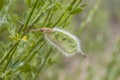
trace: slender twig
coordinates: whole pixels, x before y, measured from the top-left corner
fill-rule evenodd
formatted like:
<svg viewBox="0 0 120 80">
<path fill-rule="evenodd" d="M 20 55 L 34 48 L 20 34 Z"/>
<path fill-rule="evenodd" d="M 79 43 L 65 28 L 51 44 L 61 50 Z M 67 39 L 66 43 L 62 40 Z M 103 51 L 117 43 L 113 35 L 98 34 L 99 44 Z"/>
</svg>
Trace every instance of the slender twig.
<svg viewBox="0 0 120 80">
<path fill-rule="evenodd" d="M 9 63 L 9 62 L 12 58 L 13 54 L 12 54 L 8 57 L 8 61 L 7 62 L 3 68 L 2 72 L 4 73 Z M 14 53 L 17 47 L 15 47 L 13 51 L 12 49 L 12 53 Z"/>
<path fill-rule="evenodd" d="M 60 24 L 63 24 L 62 28 L 65 28 L 66 24 L 67 23 L 69 18 L 70 18 L 70 15 L 68 15 L 64 21 L 62 21 L 64 22 Z"/>
<path fill-rule="evenodd" d="M 58 20 L 57 20 L 53 26 L 54 27 L 57 25 L 64 16 L 65 14 L 68 10 L 70 6 L 74 4 L 77 0 L 73 0 L 69 6 L 67 8 L 61 15 Z"/>
<path fill-rule="evenodd" d="M 22 66 L 17 67 L 13 72 L 14 72 L 18 71 L 20 68 L 22 68 L 25 64 L 29 63 L 38 52 L 38 50 L 34 51 L 30 56 L 29 58 L 27 58 L 27 60 L 25 60 L 26 57 L 23 58 L 22 60 L 20 60 L 20 62 L 25 61 Z M 40 50 L 42 48 L 45 43 L 45 42 L 41 43 L 41 46 L 39 47 Z M 35 45 L 35 46 L 33 46 L 34 47 L 34 49 L 32 49 L 33 50 L 35 49 L 35 47 L 37 47 L 38 44 Z M 38 42 L 37 42 L 38 43 Z"/>
<path fill-rule="evenodd" d="M 42 40 L 41 39 L 37 41 L 37 42 L 29 51 L 21 60 L 20 62 L 25 61 L 26 57 L 30 55 L 31 57 L 30 52 L 31 52 L 38 46 L 40 42 L 41 42 L 41 44 L 39 48 L 40 50 L 41 48 L 44 44 L 45 43 L 40 41 Z"/>
<path fill-rule="evenodd" d="M 75 8 L 77 8 L 78 7 L 82 0 L 79 0 L 77 4 L 76 3 Z"/>
<path fill-rule="evenodd" d="M 9 46 L 11 47 L 9 51 L 10 52 L 5 53 L 5 54 L 2 58 L 0 62 L 0 65 L 2 65 L 5 60 L 6 58 L 7 60 L 7 58 L 12 51 L 18 44 L 20 41 L 21 40 L 17 41 L 13 46 Z"/>
<path fill-rule="evenodd" d="M 51 11 L 52 10 L 48 11 L 48 13 L 45 19 L 43 24 L 45 25 L 50 15 Z"/>
<path fill-rule="evenodd" d="M 12 56 L 13 56 L 17 46 L 21 40 L 18 40 L 15 44 L 14 46 L 13 44 L 13 46 L 8 53 L 7 52 L 1 61 L 0 64 L 2 64 L 9 55 L 10 55 L 10 56 L 6 64 L 5 63 L 5 67 L 3 69 L 3 73 L 5 71 L 8 65 L 11 60 Z M 28 24 L 33 13 L 37 3 L 39 0 L 36 0 L 35 4 L 31 12 L 30 13 L 29 17 L 26 22 L 24 26 L 24 30 L 28 25 Z M 23 38 L 25 34 L 21 37 L 22 38 Z"/>
<path fill-rule="evenodd" d="M 50 13 L 48 21 L 51 22 L 53 16 L 54 14 L 52 9 L 51 12 L 52 13 Z"/>
<path fill-rule="evenodd" d="M 18 31 L 18 33 L 20 33 L 24 25 L 22 23 Z"/>
<path fill-rule="evenodd" d="M 54 8 L 49 10 L 47 15 L 43 24 L 45 25 L 47 21 L 47 19 L 50 23 L 49 18 L 53 17 L 51 16 L 52 10 L 55 8 L 53 7 Z M 51 1 L 50 4 L 51 5 L 53 3 L 55 3 Z"/>
<path fill-rule="evenodd" d="M 34 56 L 38 53 L 38 50 L 36 50 L 25 62 L 23 66 L 32 60 Z M 45 43 L 43 42 L 40 47 L 39 49 L 41 49 L 41 46 L 42 48 Z"/>
<path fill-rule="evenodd" d="M 49 4 L 48 5 L 48 0 L 47 0 L 44 5 L 40 10 L 38 13 L 38 15 L 36 15 L 35 19 L 32 21 L 30 25 L 32 25 L 40 19 L 40 18 L 45 12 Z"/>
<path fill-rule="evenodd" d="M 54 8 L 55 5 L 51 6 L 53 7 L 48 8 L 48 4 L 49 5 L 47 0 L 44 5 L 41 9 L 38 14 L 35 18 L 31 23 L 30 25 L 32 25 L 36 23 L 36 21 L 37 23 L 39 19 L 40 21 L 40 17 L 42 17 L 45 13 L 45 12 L 50 10 L 51 12 L 52 8 Z"/>
<path fill-rule="evenodd" d="M 29 15 L 27 20 L 25 24 L 21 30 L 23 29 L 24 32 L 27 27 L 29 23 L 30 19 L 31 18 L 36 7 L 39 0 L 36 0 L 36 1 L 30 13 L 30 15 Z"/>
<path fill-rule="evenodd" d="M 44 60 L 36 74 L 35 78 L 32 80 L 36 80 L 39 74 L 37 73 L 40 73 L 46 62 L 49 56 L 52 51 L 52 47 L 48 52 Z"/>
<path fill-rule="evenodd" d="M 66 23 L 67 23 L 67 22 L 71 15 L 69 13 L 63 21 L 62 20 L 61 26 L 63 24 L 62 28 L 64 28 Z M 77 8 L 81 2 L 81 0 L 79 0 L 76 4 L 74 8 L 73 9 Z M 73 2 L 72 5 L 74 4 Z"/>
</svg>

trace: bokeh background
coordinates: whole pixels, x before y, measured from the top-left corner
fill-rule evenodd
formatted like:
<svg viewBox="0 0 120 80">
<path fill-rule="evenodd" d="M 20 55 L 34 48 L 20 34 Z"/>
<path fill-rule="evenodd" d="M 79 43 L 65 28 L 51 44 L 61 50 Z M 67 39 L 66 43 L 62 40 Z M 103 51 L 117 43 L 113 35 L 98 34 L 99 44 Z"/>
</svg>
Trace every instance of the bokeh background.
<svg viewBox="0 0 120 80">
<path fill-rule="evenodd" d="M 84 59 L 81 58 L 79 54 L 76 54 L 75 56 L 67 58 L 62 55 L 58 56 L 55 63 L 51 65 L 46 65 L 43 69 L 40 75 L 39 79 L 42 80 L 120 80 L 120 0 L 83 0 L 83 3 L 87 4 L 84 10 L 81 14 L 76 15 L 72 20 L 70 25 L 65 29 L 76 35 L 80 40 L 82 46 L 82 50 L 87 54 L 87 57 Z M 12 15 L 12 10 L 20 16 L 22 16 L 22 14 L 21 14 L 26 8 L 22 0 L 18 0 L 19 4 L 17 5 L 12 5 L 15 6 L 10 9 Z M 5 27 L 4 27 L 0 25 L 0 42 L 6 42 L 9 37 L 7 36 L 9 35 L 8 32 Z M 64 4 L 68 4 L 66 3 L 70 0 L 61 0 Z M 4 24 L 2 22 L 2 18 L 1 17 L 0 24 Z"/>
</svg>

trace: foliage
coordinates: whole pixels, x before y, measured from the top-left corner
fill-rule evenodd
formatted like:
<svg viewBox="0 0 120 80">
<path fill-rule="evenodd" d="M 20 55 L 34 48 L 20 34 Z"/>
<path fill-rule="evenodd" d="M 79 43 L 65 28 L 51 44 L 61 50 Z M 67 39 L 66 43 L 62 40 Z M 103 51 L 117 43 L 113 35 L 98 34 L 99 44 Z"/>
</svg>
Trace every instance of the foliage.
<svg viewBox="0 0 120 80">
<path fill-rule="evenodd" d="M 120 16 L 119 5 L 119 0 L 82 0 L 25 0 L 0 0 L 0 80 L 57 80 L 120 80 L 120 64 L 119 60 L 120 54 L 119 56 L 120 48 L 120 39 L 119 35 L 120 30 L 119 25 Z M 57 27 L 69 32 L 76 34 L 78 38 L 80 38 L 81 43 L 83 51 L 87 54 L 86 59 L 81 60 L 81 55 L 77 54 L 75 56 L 67 58 L 59 54 L 60 52 L 56 49 L 48 44 L 45 40 L 44 36 L 42 32 L 32 32 L 32 30 L 44 28 L 44 27 L 52 29 L 55 27 Z"/>
<path fill-rule="evenodd" d="M 61 4 L 64 3 L 60 0 L 24 0 L 25 6 L 25 11 L 18 13 L 15 12 L 16 8 L 15 8 L 19 1 L 15 0 L 4 0 L 6 1 L 1 0 L 0 5 L 0 10 L 1 8 L 0 15 L 0 30 L 1 32 L 4 30 L 9 34 L 6 41 L 3 44 L 1 41 L 0 50 L 0 59 L 1 57 L 0 64 L 0 79 L 5 80 L 36 80 L 45 64 L 53 64 L 54 61 L 52 59 L 48 59 L 51 53 L 53 53 L 53 52 L 53 48 L 50 46 L 45 42 L 43 34 L 40 32 L 34 33 L 29 31 L 32 29 L 45 27 L 52 28 L 58 26 L 62 28 L 67 27 L 70 22 L 70 18 L 71 19 L 73 15 L 81 13 L 83 9 L 83 6 L 80 6 L 81 0 L 70 0 L 68 4 L 65 6 Z M 17 11 L 21 10 L 20 9 L 20 7 L 18 5 Z M 56 55 L 55 54 L 57 51 L 53 54 Z M 18 15 L 21 14 L 23 15 Z M 24 17 L 19 17 L 22 16 Z"/>
</svg>

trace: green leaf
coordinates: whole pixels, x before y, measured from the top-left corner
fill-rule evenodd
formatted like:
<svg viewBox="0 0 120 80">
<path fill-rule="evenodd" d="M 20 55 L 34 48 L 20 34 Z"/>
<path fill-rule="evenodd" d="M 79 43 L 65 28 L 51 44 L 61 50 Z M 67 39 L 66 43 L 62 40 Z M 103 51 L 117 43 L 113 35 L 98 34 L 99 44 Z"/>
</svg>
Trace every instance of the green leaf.
<svg viewBox="0 0 120 80">
<path fill-rule="evenodd" d="M 77 8 L 73 10 L 69 13 L 69 14 L 73 15 L 81 13 L 83 10 L 82 8 Z"/>
</svg>

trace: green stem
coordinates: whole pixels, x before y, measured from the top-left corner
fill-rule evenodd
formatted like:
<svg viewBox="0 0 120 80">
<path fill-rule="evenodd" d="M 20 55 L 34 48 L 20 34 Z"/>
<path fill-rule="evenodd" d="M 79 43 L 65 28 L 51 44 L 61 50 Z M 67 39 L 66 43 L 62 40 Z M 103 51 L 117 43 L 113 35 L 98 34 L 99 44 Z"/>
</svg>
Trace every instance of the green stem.
<svg viewBox="0 0 120 80">
<path fill-rule="evenodd" d="M 52 17 L 51 14 L 54 8 L 53 6 L 53 9 L 50 9 L 47 15 L 43 24 L 45 25 L 48 19 L 49 23 L 50 22 Z M 55 1 L 52 2 L 51 0 L 50 5 L 53 3 L 53 5 Z"/>
<path fill-rule="evenodd" d="M 51 11 L 51 13 L 50 13 L 48 21 L 51 22 L 52 19 L 55 12 L 55 10 L 54 12 L 55 6 Z M 49 27 L 51 27 L 51 28 L 55 26 L 50 25 Z"/>
<path fill-rule="evenodd" d="M 31 49 L 27 54 L 28 55 L 26 55 L 22 58 L 20 62 L 25 61 L 26 57 L 30 55 L 31 56 L 30 54 L 39 44 L 41 40 L 41 38 Z M 40 48 L 41 50 L 41 47 L 45 44 L 43 43 L 45 42 L 41 43 Z"/>
<path fill-rule="evenodd" d="M 64 20 L 62 24 L 63 24 L 63 28 L 62 26 L 63 29 L 65 27 L 67 22 L 68 22 L 68 20 L 70 17 L 70 15 L 68 15 L 65 20 Z"/>
<path fill-rule="evenodd" d="M 54 27 L 57 25 L 64 16 L 68 10 L 70 6 L 74 4 L 77 0 L 73 0 L 68 7 L 62 14 L 53 26 Z"/>
<path fill-rule="evenodd" d="M 38 14 L 35 18 L 30 25 L 32 25 L 39 20 L 42 15 L 44 14 L 46 9 L 47 9 L 48 5 L 48 1 L 46 1 L 44 5 L 40 10 Z"/>
<path fill-rule="evenodd" d="M 23 65 L 16 68 L 13 72 L 16 72 L 17 71 L 26 64 L 32 60 L 34 56 L 38 53 L 38 50 L 37 50 L 33 52 L 27 60 L 24 59 L 27 57 L 23 57 L 25 58 L 23 59 L 19 62 L 25 61 Z M 39 48 L 40 50 L 42 48 L 45 43 L 43 42 Z M 35 48 L 36 46 L 37 48 L 37 46 L 39 43 L 35 45 L 33 51 Z"/>
<path fill-rule="evenodd" d="M 25 64 L 23 66 L 32 60 L 34 56 L 38 53 L 38 50 L 34 52 L 28 59 L 29 60 L 26 60 Z M 40 50 L 41 48 L 44 44 L 43 42 L 40 47 Z"/>
<path fill-rule="evenodd" d="M 71 15 L 68 14 L 61 24 L 61 25 L 64 24 L 62 28 L 64 28 L 66 23 L 67 23 L 67 22 Z M 77 8 L 81 2 L 83 0 L 79 0 L 76 4 L 74 8 Z M 72 4 L 72 5 L 76 2 L 74 2 L 70 4 Z"/>
<path fill-rule="evenodd" d="M 47 15 L 43 24 L 45 25 L 50 15 L 51 11 L 52 10 L 50 10 Z"/>
<path fill-rule="evenodd" d="M 18 33 L 20 33 L 24 25 L 22 23 L 19 29 L 18 28 Z"/>
<path fill-rule="evenodd" d="M 23 25 L 23 30 L 24 32 L 27 27 L 29 23 L 30 19 L 31 18 L 36 7 L 39 0 L 36 0 L 36 1 L 30 13 L 30 15 L 29 15 L 27 20 L 24 26 Z M 21 30 L 22 30 L 22 29 L 21 28 Z"/>
<path fill-rule="evenodd" d="M 54 12 L 53 14 L 53 10 L 52 9 L 48 20 L 50 23 L 52 19 Z"/>
<path fill-rule="evenodd" d="M 3 72 L 5 72 L 6 69 L 9 63 L 11 61 L 12 56 L 13 56 L 17 46 L 21 40 L 17 41 L 15 44 L 15 45 L 13 45 L 13 46 L 8 53 L 5 54 L 5 56 L 2 59 L 0 63 L 0 65 L 3 64 L 4 61 L 5 61 L 6 58 L 10 55 L 10 56 L 6 64 L 5 64 L 5 67 L 3 68 Z M 33 13 L 37 3 L 39 0 L 36 0 L 35 4 L 31 12 L 30 12 L 29 18 L 27 19 L 27 21 L 23 27 L 24 29 L 28 26 L 28 24 Z M 23 29 L 21 28 L 20 32 Z M 22 38 L 24 37 L 24 35 L 21 37 Z M 10 54 L 11 54 L 11 55 Z"/>
<path fill-rule="evenodd" d="M 11 54 L 8 58 L 8 60 L 4 67 L 3 68 L 2 72 L 4 73 L 7 68 L 8 65 L 10 60 L 12 59 L 13 54 Z M 14 53 L 17 47 L 15 47 L 13 51 L 12 49 L 12 53 Z"/>
<path fill-rule="evenodd" d="M 25 62 L 23 65 L 23 66 L 32 60 L 34 56 L 38 53 L 38 50 L 36 50 Z M 39 47 L 41 48 L 44 44 L 44 43 Z"/>
<path fill-rule="evenodd" d="M 48 52 L 46 56 L 44 62 L 43 60 L 43 64 L 42 64 L 37 72 L 36 76 L 35 76 L 34 80 L 36 80 L 39 74 L 37 73 L 40 73 L 46 62 L 49 56 L 52 51 L 52 47 Z"/>
<path fill-rule="evenodd" d="M 30 50 L 27 54 L 27 55 L 24 56 L 19 62 L 25 61 L 23 65 L 14 70 L 15 73 L 18 69 L 19 71 L 19 68 L 23 67 L 26 63 L 30 62 L 33 58 L 38 52 L 38 50 L 33 52 L 31 55 L 29 54 L 37 47 L 42 40 L 41 37 L 37 42 Z M 43 48 L 44 43 L 44 42 L 40 44 L 42 45 L 38 48 L 41 49 L 42 46 Z M 26 60 L 25 60 L 27 56 L 29 56 L 30 55 L 30 57 Z"/>
<path fill-rule="evenodd" d="M 0 62 L 0 65 L 2 65 L 5 60 L 6 58 L 7 60 L 7 58 L 12 51 L 18 44 L 20 41 L 20 40 L 16 42 L 12 47 L 10 45 L 11 48 L 8 53 L 5 53 L 5 54 L 2 58 Z"/>
<path fill-rule="evenodd" d="M 75 8 L 77 8 L 78 7 L 82 0 L 79 0 L 77 4 L 76 3 Z"/>
</svg>

